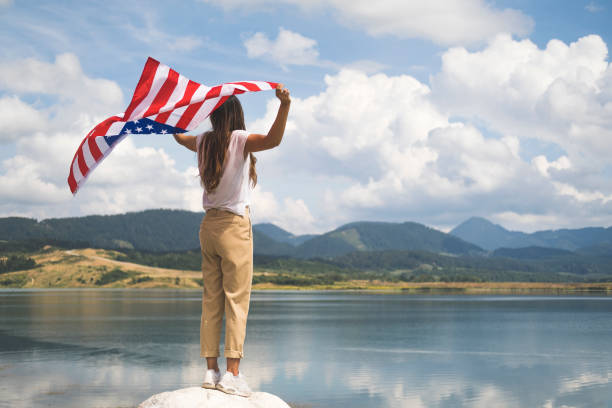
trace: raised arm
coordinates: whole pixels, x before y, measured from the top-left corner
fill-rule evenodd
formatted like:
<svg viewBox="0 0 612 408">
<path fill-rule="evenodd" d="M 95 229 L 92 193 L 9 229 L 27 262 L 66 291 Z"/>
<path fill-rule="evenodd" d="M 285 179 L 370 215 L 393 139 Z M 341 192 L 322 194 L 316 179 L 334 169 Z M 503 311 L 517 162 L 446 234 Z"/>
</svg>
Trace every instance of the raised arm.
<svg viewBox="0 0 612 408">
<path fill-rule="evenodd" d="M 276 118 L 267 135 L 257 134 L 250 134 L 245 142 L 244 153 L 260 151 L 270 149 L 279 145 L 282 139 L 284 132 L 291 102 L 289 90 L 284 88 L 282 84 L 278 84 L 276 91 L 276 95 L 281 102 L 277 114 Z"/>
<path fill-rule="evenodd" d="M 182 134 L 173 134 L 174 137 L 177 142 L 190 150 L 196 152 L 196 138 L 197 137 L 188 135 Z"/>
</svg>

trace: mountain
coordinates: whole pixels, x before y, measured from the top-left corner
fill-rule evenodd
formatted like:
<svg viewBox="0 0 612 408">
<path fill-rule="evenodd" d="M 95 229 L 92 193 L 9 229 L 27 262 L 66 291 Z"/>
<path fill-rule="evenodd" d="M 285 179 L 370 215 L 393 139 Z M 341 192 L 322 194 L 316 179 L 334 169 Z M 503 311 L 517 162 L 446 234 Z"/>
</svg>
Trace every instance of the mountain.
<svg viewBox="0 0 612 408">
<path fill-rule="evenodd" d="M 333 257 L 355 251 L 402 250 L 422 250 L 439 253 L 461 254 L 476 253 L 482 253 L 482 249 L 473 244 L 466 242 L 461 239 L 425 226 L 421 224 L 410 222 L 399 223 L 379 222 L 353 222 L 342 226 L 332 231 L 315 237 L 296 247 L 295 255 L 302 258 L 323 257 Z"/>
<path fill-rule="evenodd" d="M 510 231 L 481 217 L 472 217 L 451 230 L 450 234 L 488 250 L 492 250 L 502 247 L 511 248 L 532 246 L 536 246 L 541 243 L 531 239 L 528 234 L 516 231 Z"/>
<path fill-rule="evenodd" d="M 253 226 L 253 228 L 257 230 L 263 234 L 276 241 L 286 243 L 291 245 L 296 246 L 316 236 L 312 234 L 300 235 L 297 236 L 273 224 L 269 223 L 260 223 Z"/>
<path fill-rule="evenodd" d="M 473 217 L 464 222 L 452 230 L 450 234 L 489 250 L 501 248 L 547 247 L 575 251 L 581 248 L 607 244 L 612 244 L 612 227 L 605 228 L 599 227 L 594 227 L 574 229 L 547 230 L 528 233 L 508 230 L 483 218 Z"/>
</svg>

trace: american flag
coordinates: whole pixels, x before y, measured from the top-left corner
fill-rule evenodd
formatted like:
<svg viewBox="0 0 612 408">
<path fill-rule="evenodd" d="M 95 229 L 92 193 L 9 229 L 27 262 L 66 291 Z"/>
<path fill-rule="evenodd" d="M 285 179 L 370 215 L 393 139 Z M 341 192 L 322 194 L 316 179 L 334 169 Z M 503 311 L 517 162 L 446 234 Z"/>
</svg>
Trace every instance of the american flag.
<svg viewBox="0 0 612 408">
<path fill-rule="evenodd" d="M 74 156 L 69 170 L 68 183 L 71 191 L 74 195 L 98 164 L 107 157 L 115 146 L 129 134 L 167 134 L 180 133 L 194 129 L 230 96 L 247 92 L 276 89 L 276 82 L 251 81 L 232 82 L 210 87 L 191 81 L 165 65 L 149 57 L 129 105 L 124 113 L 110 117 L 93 128 L 82 141 Z"/>
</svg>

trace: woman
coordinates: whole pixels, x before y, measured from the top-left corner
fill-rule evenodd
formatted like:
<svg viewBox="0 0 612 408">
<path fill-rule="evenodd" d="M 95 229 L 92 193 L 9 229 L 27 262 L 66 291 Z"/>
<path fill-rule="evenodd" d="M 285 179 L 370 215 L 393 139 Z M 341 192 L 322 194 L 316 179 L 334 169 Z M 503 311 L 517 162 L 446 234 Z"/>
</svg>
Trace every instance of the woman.
<svg viewBox="0 0 612 408">
<path fill-rule="evenodd" d="M 202 387 L 215 388 L 228 393 L 247 397 L 252 393 L 239 369 L 240 360 L 243 356 L 243 348 L 250 297 L 253 269 L 253 242 L 249 208 L 250 204 L 250 193 L 257 181 L 254 152 L 270 149 L 279 145 L 283 136 L 291 101 L 289 91 L 280 84 L 276 87 L 276 95 L 281 101 L 276 118 L 267 135 L 245 132 L 244 116 L 238 97 L 232 96 L 210 115 L 212 130 L 197 136 L 174 134 L 176 142 L 197 153 L 199 172 L 203 191 L 203 205 L 206 213 L 201 224 L 199 235 L 201 247 L 203 280 L 204 284 L 200 333 L 201 356 L 207 359 L 207 369 Z M 227 370 L 221 378 L 218 363 L 220 335 L 224 311 L 226 320 L 224 354 L 227 360 Z"/>
</svg>

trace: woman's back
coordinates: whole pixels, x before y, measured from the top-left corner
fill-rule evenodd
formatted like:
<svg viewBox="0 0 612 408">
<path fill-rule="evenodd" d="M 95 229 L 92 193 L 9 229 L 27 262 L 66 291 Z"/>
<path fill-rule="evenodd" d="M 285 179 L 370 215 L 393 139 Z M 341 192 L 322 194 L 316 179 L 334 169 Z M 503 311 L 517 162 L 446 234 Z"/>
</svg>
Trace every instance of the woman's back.
<svg viewBox="0 0 612 408">
<path fill-rule="evenodd" d="M 212 208 L 224 209 L 243 216 L 245 215 L 245 207 L 250 205 L 251 189 L 249 181 L 250 155 L 244 155 L 244 147 L 249 134 L 246 130 L 234 130 L 231 134 L 220 180 L 214 191 L 208 192 L 204 187 L 203 198 L 203 206 L 205 210 Z M 208 141 L 202 140 L 207 134 L 206 133 L 196 137 L 197 157 L 204 157 L 200 153 L 201 146 Z"/>
</svg>

